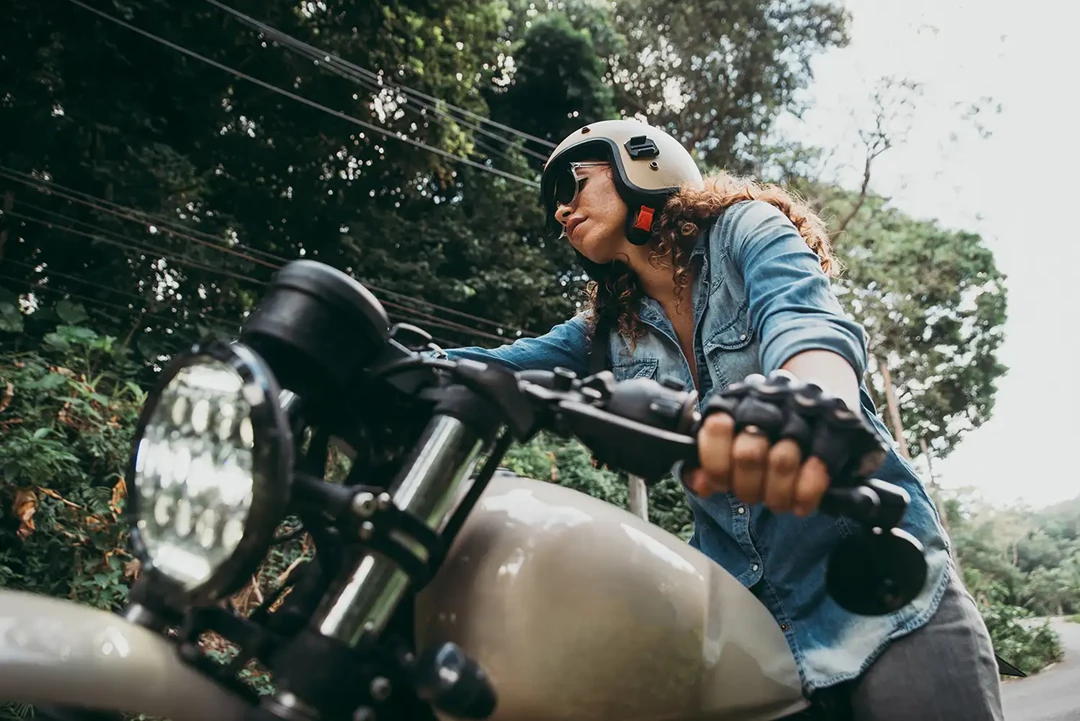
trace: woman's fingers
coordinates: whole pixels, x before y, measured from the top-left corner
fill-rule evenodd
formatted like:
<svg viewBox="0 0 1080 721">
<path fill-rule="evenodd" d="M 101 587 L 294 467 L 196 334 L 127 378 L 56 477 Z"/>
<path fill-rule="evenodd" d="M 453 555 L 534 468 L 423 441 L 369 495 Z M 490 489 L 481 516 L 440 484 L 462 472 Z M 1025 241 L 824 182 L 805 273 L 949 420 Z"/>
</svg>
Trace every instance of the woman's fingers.
<svg viewBox="0 0 1080 721">
<path fill-rule="evenodd" d="M 741 500 L 750 504 L 761 502 L 764 493 L 769 447 L 769 440 L 755 428 L 750 426 L 735 438 L 732 448 L 732 489 Z"/>
<path fill-rule="evenodd" d="M 764 494 L 764 504 L 773 511 L 779 513 L 790 512 L 795 506 L 795 496 L 796 484 L 802 463 L 802 455 L 798 445 L 793 440 L 780 440 L 768 452 Z"/>
</svg>

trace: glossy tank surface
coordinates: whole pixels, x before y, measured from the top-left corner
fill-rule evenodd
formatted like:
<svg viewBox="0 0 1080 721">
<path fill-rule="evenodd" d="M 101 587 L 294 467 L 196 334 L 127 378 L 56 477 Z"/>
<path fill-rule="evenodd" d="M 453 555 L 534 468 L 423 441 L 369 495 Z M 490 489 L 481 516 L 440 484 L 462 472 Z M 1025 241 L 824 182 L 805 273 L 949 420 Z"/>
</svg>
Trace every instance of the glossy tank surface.
<svg viewBox="0 0 1080 721">
<path fill-rule="evenodd" d="M 173 643 L 114 614 L 64 600 L 24 592 L 0 591 L 0 702 L 58 705 L 139 713 L 181 721 L 203 721 L 207 719 L 243 719 L 246 706 L 241 700 L 182 662 Z"/>
<path fill-rule="evenodd" d="M 755 597 L 718 565 L 676 537 L 619 508 L 565 487 L 497 472 L 466 521 L 436 579 L 417 597 L 417 640 L 420 648 L 451 640 L 477 659 L 492 679 L 499 697 L 495 721 L 765 721 L 793 714 L 806 706 L 795 662 L 777 623 Z"/>
</svg>

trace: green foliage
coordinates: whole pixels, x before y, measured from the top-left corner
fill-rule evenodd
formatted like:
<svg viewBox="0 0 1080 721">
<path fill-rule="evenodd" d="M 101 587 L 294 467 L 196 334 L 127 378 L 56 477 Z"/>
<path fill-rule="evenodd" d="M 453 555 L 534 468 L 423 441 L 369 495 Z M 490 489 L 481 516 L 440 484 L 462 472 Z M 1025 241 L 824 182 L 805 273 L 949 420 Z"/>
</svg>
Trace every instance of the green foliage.
<svg viewBox="0 0 1080 721">
<path fill-rule="evenodd" d="M 1052 627 L 1029 619 L 1052 616 L 1080 613 L 1080 541 L 1075 530 L 1080 526 L 1080 498 L 1037 511 L 1021 506 L 1010 508 L 992 508 L 977 503 L 965 491 L 954 491 L 941 505 L 947 517 L 965 583 L 979 604 L 999 654 L 1030 674 L 1061 657 L 1060 646 Z"/>
<path fill-rule="evenodd" d="M 513 52 L 516 69 L 512 84 L 504 90 L 489 92 L 493 117 L 520 130 L 557 142 L 584 123 L 617 117 L 611 87 L 604 80 L 605 69 L 588 27 L 583 28 L 575 24 L 562 12 L 555 11 L 531 21 Z M 598 20 L 603 23 L 609 19 L 601 16 Z"/>
<path fill-rule="evenodd" d="M 838 285 L 843 303 L 865 326 L 876 363 L 887 363 L 895 386 L 909 448 L 913 456 L 920 452 L 919 438 L 926 440 L 936 457 L 946 456 L 966 434 L 982 425 L 992 414 L 997 382 L 1007 369 L 997 360 L 1006 314 L 1005 278 L 997 269 L 992 252 L 977 234 L 943 229 L 935 222 L 915 219 L 885 204 L 885 200 L 870 196 L 856 214 L 836 245 L 848 269 Z M 835 194 L 825 209 L 826 215 L 838 216 L 851 209 L 852 195 Z"/>
<path fill-rule="evenodd" d="M 811 80 L 810 60 L 817 53 L 847 44 L 848 16 L 841 3 L 804 0 L 779 4 L 760 0 L 709 0 L 689 3 L 666 0 L 624 0 L 611 4 L 582 0 L 514 0 L 510 30 L 521 35 L 543 25 L 553 16 L 566 16 L 572 26 L 588 36 L 604 64 L 603 82 L 612 88 L 614 107 L 620 116 L 641 116 L 673 133 L 695 151 L 707 167 L 746 170 L 767 147 L 766 135 L 783 110 L 799 110 L 798 94 Z M 572 46 L 564 59 L 541 55 L 538 62 L 556 66 L 574 89 L 592 72 L 590 60 L 578 60 Z M 529 107 L 542 108 L 542 100 L 534 97 Z M 561 123 L 543 131 L 563 130 Z M 546 135 L 553 141 L 562 136 Z"/>
<path fill-rule="evenodd" d="M 625 474 L 596 466 L 589 451 L 579 441 L 559 438 L 542 432 L 527 444 L 513 446 L 506 455 L 502 465 L 525 477 L 558 483 L 625 509 L 629 509 L 628 479 Z M 674 478 L 667 477 L 649 490 L 649 521 L 688 542 L 693 530 L 693 518 L 682 487 Z"/>
<path fill-rule="evenodd" d="M 0 357 L 0 429 L 5 441 L 0 446 L 0 585 L 67 598 L 105 609 L 119 608 L 125 602 L 129 580 L 137 567 L 126 549 L 126 525 L 117 522 L 126 498 L 125 471 L 130 455 L 130 439 L 145 393 L 128 380 L 136 370 L 127 353 L 114 339 L 77 324 L 88 319 L 83 307 L 63 302 L 53 310 L 64 321 L 47 334 L 38 352 L 3 352 Z"/>
<path fill-rule="evenodd" d="M 995 604 L 981 607 L 981 613 L 990 633 L 995 650 L 1004 659 L 1026 673 L 1034 673 L 1063 658 L 1063 651 L 1058 636 L 1046 621 L 1036 624 L 1021 624 L 1022 619 L 1030 618 L 1031 614 L 1014 606 Z"/>
<path fill-rule="evenodd" d="M 624 479 L 610 470 L 596 467 L 589 451 L 579 441 L 562 439 L 542 433 L 527 444 L 513 446 L 505 457 L 502 465 L 520 475 L 539 480 L 554 482 L 582 492 L 625 509 L 629 507 L 628 488 Z"/>
</svg>

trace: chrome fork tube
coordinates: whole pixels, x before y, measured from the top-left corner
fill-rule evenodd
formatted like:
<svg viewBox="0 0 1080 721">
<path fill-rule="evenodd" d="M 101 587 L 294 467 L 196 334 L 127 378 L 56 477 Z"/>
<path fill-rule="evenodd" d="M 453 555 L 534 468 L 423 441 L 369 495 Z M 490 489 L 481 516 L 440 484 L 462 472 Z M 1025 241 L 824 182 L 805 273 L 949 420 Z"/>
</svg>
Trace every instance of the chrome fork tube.
<svg viewBox="0 0 1080 721">
<path fill-rule="evenodd" d="M 436 415 L 427 426 L 412 458 L 406 463 L 404 472 L 389 490 L 395 507 L 416 517 L 438 532 L 443 531 L 474 478 L 474 470 L 483 450 L 483 439 L 461 421 L 446 415 Z M 313 618 L 313 625 L 322 634 L 351 647 L 356 647 L 365 635 L 382 631 L 407 589 L 409 577 L 394 561 L 374 551 L 364 550 L 355 563 L 350 563 L 337 579 Z"/>
</svg>

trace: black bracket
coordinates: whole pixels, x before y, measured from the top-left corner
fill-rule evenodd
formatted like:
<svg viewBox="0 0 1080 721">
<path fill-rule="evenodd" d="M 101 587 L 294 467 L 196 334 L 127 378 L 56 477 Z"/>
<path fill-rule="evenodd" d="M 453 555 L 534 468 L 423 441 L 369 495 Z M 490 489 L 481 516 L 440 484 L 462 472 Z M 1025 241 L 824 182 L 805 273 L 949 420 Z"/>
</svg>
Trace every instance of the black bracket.
<svg viewBox="0 0 1080 721">
<path fill-rule="evenodd" d="M 653 140 L 646 136 L 642 135 L 633 137 L 623 145 L 632 159 L 635 160 L 646 158 L 655 158 L 660 154 L 660 150 Z"/>
<path fill-rule="evenodd" d="M 384 489 L 378 487 L 358 486 L 351 489 L 354 493 L 352 499 L 350 524 L 357 527 L 359 539 L 367 547 L 389 558 L 404 570 L 413 582 L 415 590 L 421 588 L 433 577 L 443 560 L 444 546 L 440 535 L 415 516 L 398 508 Z M 408 545 L 409 540 L 423 549 L 426 558 Z"/>
</svg>

